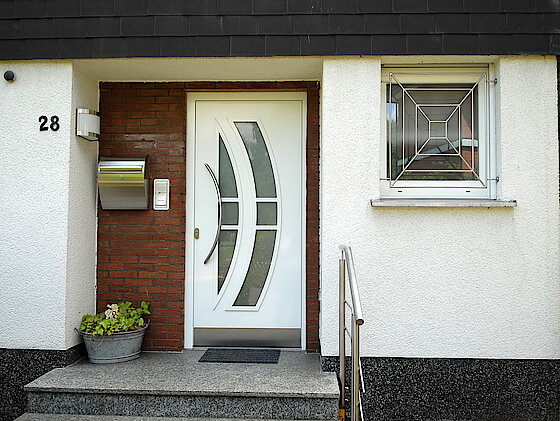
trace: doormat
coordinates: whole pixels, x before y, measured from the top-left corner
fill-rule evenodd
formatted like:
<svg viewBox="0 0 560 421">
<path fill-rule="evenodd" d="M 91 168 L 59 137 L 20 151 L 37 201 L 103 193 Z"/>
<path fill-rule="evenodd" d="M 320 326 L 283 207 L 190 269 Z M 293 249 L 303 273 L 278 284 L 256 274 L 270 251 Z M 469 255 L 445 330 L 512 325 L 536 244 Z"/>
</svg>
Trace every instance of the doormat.
<svg viewBox="0 0 560 421">
<path fill-rule="evenodd" d="M 251 349 L 237 349 L 215 348 L 209 348 L 198 361 L 201 362 L 226 363 L 254 363 L 277 364 L 281 350 Z"/>
</svg>

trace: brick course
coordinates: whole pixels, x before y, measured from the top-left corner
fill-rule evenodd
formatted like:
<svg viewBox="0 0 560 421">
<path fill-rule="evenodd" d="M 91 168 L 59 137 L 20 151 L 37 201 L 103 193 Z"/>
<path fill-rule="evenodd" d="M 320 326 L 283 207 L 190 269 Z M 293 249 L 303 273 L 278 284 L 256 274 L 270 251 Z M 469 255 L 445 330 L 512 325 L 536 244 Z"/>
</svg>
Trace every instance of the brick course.
<svg viewBox="0 0 560 421">
<path fill-rule="evenodd" d="M 99 210 L 98 234 L 97 308 L 100 312 L 111 302 L 128 300 L 137 305 L 140 300 L 151 301 L 151 324 L 144 342 L 144 350 L 177 351 L 182 349 L 184 344 L 185 221 L 186 171 L 185 155 L 186 127 L 185 91 L 190 90 L 287 90 L 307 91 L 308 98 L 307 152 L 306 156 L 307 172 L 306 188 L 307 194 L 306 241 L 307 281 L 307 350 L 319 351 L 319 334 L 318 330 L 319 310 L 318 292 L 319 286 L 319 82 L 175 82 L 169 83 L 103 82 L 100 86 L 100 105 L 101 123 L 100 156 L 126 156 L 141 157 L 149 155 L 150 175 L 150 196 L 153 178 L 170 178 L 171 191 L 169 211 L 152 211 L 151 206 L 145 211 Z"/>
</svg>

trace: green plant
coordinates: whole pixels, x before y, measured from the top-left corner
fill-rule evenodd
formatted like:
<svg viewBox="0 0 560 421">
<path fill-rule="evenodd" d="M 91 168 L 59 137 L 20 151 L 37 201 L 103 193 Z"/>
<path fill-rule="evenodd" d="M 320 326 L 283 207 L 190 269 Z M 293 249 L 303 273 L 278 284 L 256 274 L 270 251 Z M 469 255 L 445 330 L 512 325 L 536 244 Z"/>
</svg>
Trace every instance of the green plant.
<svg viewBox="0 0 560 421">
<path fill-rule="evenodd" d="M 89 333 L 96 336 L 106 335 L 110 335 L 114 333 L 140 329 L 145 326 L 146 322 L 142 316 L 151 314 L 148 309 L 149 303 L 142 300 L 140 308 L 133 308 L 131 302 L 123 302 L 107 305 L 108 309 L 104 312 L 99 313 L 94 316 L 85 314 L 82 318 L 80 329 L 82 332 Z"/>
</svg>

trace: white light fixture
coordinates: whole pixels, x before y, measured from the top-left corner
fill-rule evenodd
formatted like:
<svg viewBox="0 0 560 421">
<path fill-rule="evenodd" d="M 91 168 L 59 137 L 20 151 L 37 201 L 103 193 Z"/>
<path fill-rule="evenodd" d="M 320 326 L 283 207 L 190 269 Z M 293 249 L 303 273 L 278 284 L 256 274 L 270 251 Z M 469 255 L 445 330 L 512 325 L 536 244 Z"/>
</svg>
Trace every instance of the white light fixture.
<svg viewBox="0 0 560 421">
<path fill-rule="evenodd" d="M 95 141 L 99 140 L 100 130 L 100 118 L 97 112 L 89 109 L 78 108 L 76 112 L 76 135 L 81 137 L 90 141 Z"/>
</svg>

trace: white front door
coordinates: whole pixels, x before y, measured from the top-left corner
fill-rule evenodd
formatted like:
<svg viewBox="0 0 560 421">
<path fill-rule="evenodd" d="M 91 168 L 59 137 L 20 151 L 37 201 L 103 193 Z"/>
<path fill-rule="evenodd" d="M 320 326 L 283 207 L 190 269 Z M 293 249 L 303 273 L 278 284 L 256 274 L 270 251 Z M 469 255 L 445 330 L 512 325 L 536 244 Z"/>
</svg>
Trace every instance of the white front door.
<svg viewBox="0 0 560 421">
<path fill-rule="evenodd" d="M 268 346 L 301 347 L 303 268 L 303 155 L 305 124 L 305 95 L 300 93 L 201 93 L 188 95 L 189 118 L 189 135 L 194 136 L 193 187 L 192 244 L 193 325 L 194 329 L 193 342 L 194 346 Z"/>
</svg>

